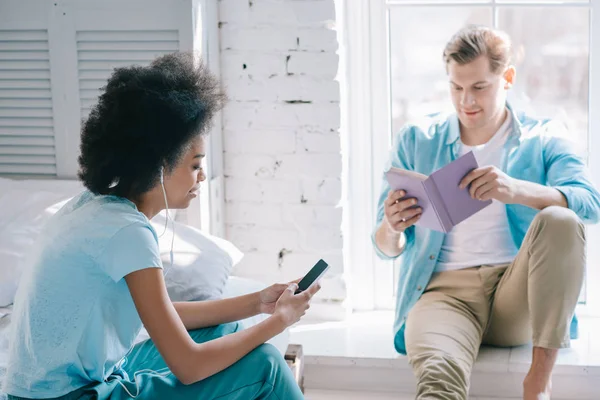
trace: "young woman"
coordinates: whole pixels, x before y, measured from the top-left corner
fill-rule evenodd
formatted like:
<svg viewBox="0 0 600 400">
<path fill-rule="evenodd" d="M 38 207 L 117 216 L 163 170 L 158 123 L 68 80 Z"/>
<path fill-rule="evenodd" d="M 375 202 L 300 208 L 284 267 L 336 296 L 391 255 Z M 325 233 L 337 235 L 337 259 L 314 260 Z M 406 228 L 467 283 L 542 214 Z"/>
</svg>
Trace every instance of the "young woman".
<svg viewBox="0 0 600 400">
<path fill-rule="evenodd" d="M 115 71 L 83 127 L 79 177 L 88 189 L 64 206 L 49 222 L 42 237 L 35 263 L 25 272 L 15 300 L 13 327 L 5 389 L 11 399 L 129 399 L 303 399 L 287 365 L 276 349 L 265 342 L 299 320 L 303 316 L 318 285 L 295 296 L 296 284 L 276 284 L 258 293 L 225 300 L 177 303 L 170 302 L 166 289 L 156 233 L 148 221 L 165 208 L 186 208 L 198 193 L 200 183 L 206 179 L 200 164 L 205 155 L 204 137 L 214 113 L 223 106 L 224 98 L 217 80 L 202 66 L 196 66 L 191 55 L 178 53 L 161 57 L 147 67 L 120 68 Z M 259 313 L 272 314 L 266 321 L 241 332 L 236 321 Z M 143 323 L 151 339 L 133 346 Z"/>
</svg>

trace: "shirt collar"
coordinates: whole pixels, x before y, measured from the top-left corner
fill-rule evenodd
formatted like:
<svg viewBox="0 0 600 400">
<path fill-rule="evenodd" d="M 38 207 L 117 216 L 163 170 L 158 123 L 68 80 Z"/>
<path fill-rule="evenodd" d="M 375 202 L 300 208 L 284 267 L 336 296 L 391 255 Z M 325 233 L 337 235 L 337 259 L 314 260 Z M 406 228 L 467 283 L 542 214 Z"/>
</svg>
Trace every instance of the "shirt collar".
<svg viewBox="0 0 600 400">
<path fill-rule="evenodd" d="M 446 145 L 451 145 L 455 143 L 459 140 L 460 136 L 460 126 L 459 119 L 457 113 L 454 113 L 450 116 L 448 129 L 449 129 L 446 140 Z M 507 101 L 506 106 L 512 117 L 512 127 L 511 132 L 509 137 L 514 138 L 520 139 L 522 134 L 522 124 L 512 106 Z"/>
</svg>

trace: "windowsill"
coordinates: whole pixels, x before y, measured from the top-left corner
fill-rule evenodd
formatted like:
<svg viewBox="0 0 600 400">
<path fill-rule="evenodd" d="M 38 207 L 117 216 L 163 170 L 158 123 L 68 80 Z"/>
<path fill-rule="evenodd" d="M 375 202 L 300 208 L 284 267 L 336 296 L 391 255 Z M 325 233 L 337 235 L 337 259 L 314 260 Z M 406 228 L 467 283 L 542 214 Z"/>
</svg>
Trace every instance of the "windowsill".
<svg viewBox="0 0 600 400">
<path fill-rule="evenodd" d="M 377 371 L 378 381 L 376 391 L 396 391 L 397 383 L 380 381 L 386 373 L 402 381 L 408 382 L 408 392 L 414 388 L 414 379 L 406 357 L 398 354 L 393 347 L 393 335 L 392 328 L 393 314 L 389 311 L 354 313 L 346 321 L 330 322 L 306 321 L 291 330 L 291 343 L 302 344 L 305 357 L 307 387 L 322 389 L 336 389 L 352 387 L 356 390 L 368 390 L 370 384 L 366 376 L 361 384 L 362 375 Z M 484 392 L 477 395 L 506 395 L 510 390 L 519 391 L 521 378 L 528 371 L 531 358 L 531 345 L 512 348 L 500 348 L 482 347 L 474 369 L 473 386 Z M 580 338 L 572 341 L 571 349 L 560 350 L 554 376 L 558 398 L 589 398 L 581 391 L 583 397 L 558 396 L 561 392 L 560 377 L 577 386 L 578 390 L 585 386 L 587 381 L 597 389 L 599 384 L 592 382 L 600 379 L 600 319 L 582 318 L 580 322 Z M 339 379 L 323 381 L 322 375 L 328 371 Z M 499 384 L 505 374 L 506 381 L 513 384 L 514 388 L 509 389 Z M 483 382 L 493 376 L 496 381 L 496 385 Z M 361 375 L 354 376 L 350 373 L 352 369 L 361 370 Z M 499 393 L 485 391 L 492 386 L 496 386 Z M 573 382 L 576 377 L 585 380 L 577 383 Z"/>
</svg>

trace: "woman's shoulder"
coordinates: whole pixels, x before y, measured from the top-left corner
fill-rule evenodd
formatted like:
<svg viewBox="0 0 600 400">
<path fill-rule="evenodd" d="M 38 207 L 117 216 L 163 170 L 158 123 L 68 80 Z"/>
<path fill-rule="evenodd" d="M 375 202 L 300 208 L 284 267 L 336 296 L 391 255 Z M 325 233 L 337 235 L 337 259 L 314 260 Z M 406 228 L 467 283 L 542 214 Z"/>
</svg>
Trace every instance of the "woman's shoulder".
<svg viewBox="0 0 600 400">
<path fill-rule="evenodd" d="M 97 195 L 85 190 L 64 206 L 57 214 L 51 229 L 58 233 L 77 236 L 81 238 L 86 237 L 92 237 L 96 240 L 109 240 L 126 227 L 130 234 L 137 231 L 142 232 L 150 231 L 154 237 L 156 233 L 147 217 L 137 209 L 134 203 L 124 198 L 116 196 Z"/>
</svg>

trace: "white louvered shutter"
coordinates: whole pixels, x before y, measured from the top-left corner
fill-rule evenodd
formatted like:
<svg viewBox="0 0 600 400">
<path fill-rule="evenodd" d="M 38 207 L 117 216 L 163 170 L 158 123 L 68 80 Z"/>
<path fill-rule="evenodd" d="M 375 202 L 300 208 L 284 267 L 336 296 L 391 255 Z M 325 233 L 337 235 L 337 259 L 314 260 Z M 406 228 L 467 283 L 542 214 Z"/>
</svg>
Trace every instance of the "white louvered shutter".
<svg viewBox="0 0 600 400">
<path fill-rule="evenodd" d="M 156 57 L 179 50 L 203 53 L 213 70 L 217 73 L 219 58 L 217 0 L 63 0 L 59 2 L 42 0 L 0 0 L 0 176 L 8 176 L 73 178 L 77 175 L 81 124 L 87 117 L 114 68 L 134 64 L 146 66 Z M 223 234 L 222 148 L 219 115 L 209 142 L 209 197 L 202 197 L 202 208 L 197 202 L 181 215 L 185 220 L 219 235 Z"/>
<path fill-rule="evenodd" d="M 56 175 L 56 159 L 50 74 L 48 31 L 44 29 L 34 30 L 0 30 L 0 174 L 13 175 L 43 175 L 52 176 Z"/>
<path fill-rule="evenodd" d="M 79 90 L 81 109 L 81 118 L 86 118 L 91 108 L 97 101 L 100 91 L 115 68 L 133 65 L 146 66 L 157 57 L 179 50 L 178 30 L 163 30 L 159 31 L 143 30 L 104 30 L 102 31 L 76 31 Z"/>
</svg>

